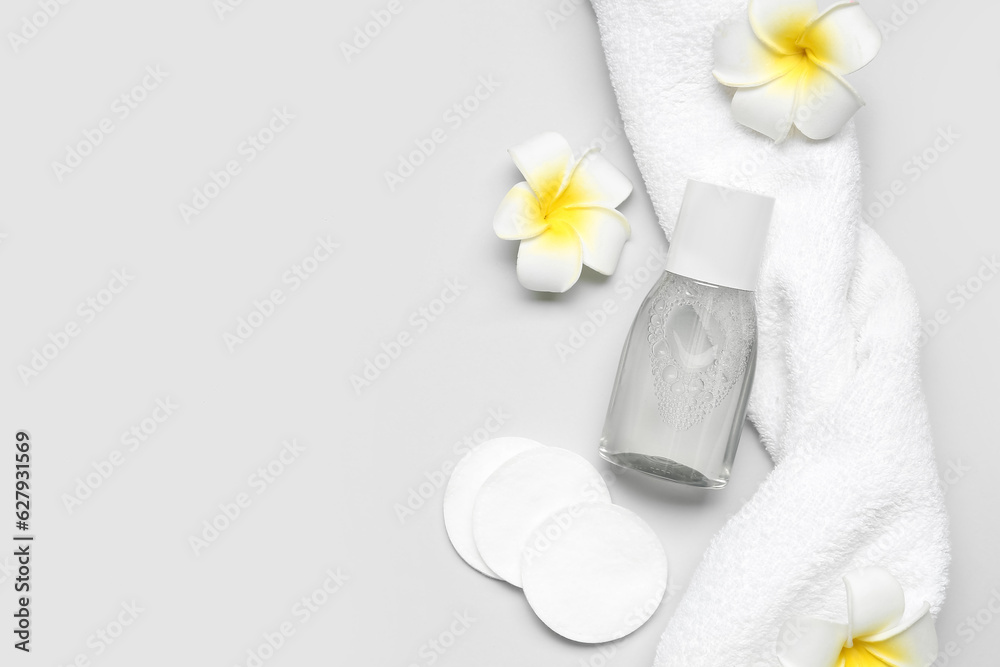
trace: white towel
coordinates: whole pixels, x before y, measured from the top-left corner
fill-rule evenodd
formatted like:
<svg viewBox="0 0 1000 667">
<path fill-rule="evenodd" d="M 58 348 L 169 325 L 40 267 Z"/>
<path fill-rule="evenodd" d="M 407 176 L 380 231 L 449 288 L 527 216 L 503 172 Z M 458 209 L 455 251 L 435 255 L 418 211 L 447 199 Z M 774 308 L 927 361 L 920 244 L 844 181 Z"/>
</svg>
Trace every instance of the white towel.
<svg viewBox="0 0 1000 667">
<path fill-rule="evenodd" d="M 776 466 L 756 494 L 713 540 L 664 633 L 656 657 L 656 667 L 754 667 L 777 665 L 775 639 L 782 622 L 801 614 L 844 622 L 846 605 L 842 575 L 855 568 L 881 564 L 897 577 L 905 590 L 908 616 L 927 600 L 936 614 L 944 600 L 949 559 L 946 516 L 919 376 L 919 310 L 902 266 L 872 229 L 861 223 L 859 152 L 853 122 L 829 140 L 816 143 L 796 134 L 780 145 L 736 123 L 729 112 L 732 93 L 714 80 L 712 33 L 719 21 L 746 10 L 746 0 L 592 0 L 625 128 L 661 225 L 669 238 L 688 177 L 777 197 L 776 207 L 758 289 L 759 357 L 749 414 Z"/>
</svg>

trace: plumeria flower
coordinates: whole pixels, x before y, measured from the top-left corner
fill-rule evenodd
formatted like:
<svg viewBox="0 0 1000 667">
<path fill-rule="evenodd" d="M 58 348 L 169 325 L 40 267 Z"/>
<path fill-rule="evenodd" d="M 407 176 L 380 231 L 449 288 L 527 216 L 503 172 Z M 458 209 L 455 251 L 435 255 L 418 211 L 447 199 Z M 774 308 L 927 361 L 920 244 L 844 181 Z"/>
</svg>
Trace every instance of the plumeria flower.
<svg viewBox="0 0 1000 667">
<path fill-rule="evenodd" d="M 929 667 L 937 658 L 938 642 L 933 620 L 926 602 L 911 620 L 902 623 L 904 608 L 904 592 L 897 580 L 884 568 L 872 567 L 851 572 L 844 577 L 847 594 L 847 623 L 843 624 L 803 617 L 786 624 L 778 637 L 784 644 L 777 653 L 782 667 Z"/>
<path fill-rule="evenodd" d="M 868 64 L 878 52 L 882 38 L 879 29 L 856 2 L 840 2 L 818 14 L 816 0 L 750 0 L 748 13 L 720 26 L 715 38 L 715 77 L 724 85 L 738 88 L 732 100 L 732 113 L 737 121 L 778 141 L 785 139 L 793 123 L 806 137 L 823 140 L 836 133 L 864 103 L 859 94 L 842 77 Z"/>
<path fill-rule="evenodd" d="M 517 276 L 522 286 L 535 291 L 564 292 L 578 281 L 583 264 L 607 276 L 614 272 L 624 244 L 630 236 L 630 227 L 625 217 L 616 209 L 632 191 L 632 185 L 628 178 L 599 153 L 591 151 L 574 161 L 569 143 L 559 134 L 549 131 L 508 150 L 511 157 L 526 180 L 515 185 L 501 202 L 494 218 L 494 230 L 501 239 L 520 240 L 517 262 Z"/>
</svg>

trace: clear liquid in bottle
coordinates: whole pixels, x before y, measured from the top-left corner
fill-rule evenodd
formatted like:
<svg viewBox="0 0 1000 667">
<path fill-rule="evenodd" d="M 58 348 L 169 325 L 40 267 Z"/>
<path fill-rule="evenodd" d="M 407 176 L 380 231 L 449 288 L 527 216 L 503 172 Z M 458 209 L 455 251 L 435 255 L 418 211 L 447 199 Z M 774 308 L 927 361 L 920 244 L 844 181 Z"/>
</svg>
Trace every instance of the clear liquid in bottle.
<svg viewBox="0 0 1000 667">
<path fill-rule="evenodd" d="M 600 445 L 601 456 L 613 463 L 689 485 L 718 488 L 727 484 L 742 428 L 754 371 L 756 344 L 756 322 L 753 292 L 717 286 L 665 272 L 641 305 L 623 351 Z"/>
</svg>

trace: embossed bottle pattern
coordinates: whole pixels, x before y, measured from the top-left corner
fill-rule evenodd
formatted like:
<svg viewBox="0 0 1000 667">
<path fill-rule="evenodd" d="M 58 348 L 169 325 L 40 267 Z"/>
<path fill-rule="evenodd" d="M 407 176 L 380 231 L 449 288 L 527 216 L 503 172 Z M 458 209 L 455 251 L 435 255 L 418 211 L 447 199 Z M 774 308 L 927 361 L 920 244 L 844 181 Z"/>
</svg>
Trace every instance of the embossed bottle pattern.
<svg viewBox="0 0 1000 667">
<path fill-rule="evenodd" d="M 727 397 L 735 384 L 746 372 L 750 349 L 755 337 L 755 322 L 747 316 L 738 294 L 689 281 L 665 281 L 653 298 L 648 325 L 652 376 L 660 414 L 664 421 L 682 431 L 699 423 Z"/>
</svg>

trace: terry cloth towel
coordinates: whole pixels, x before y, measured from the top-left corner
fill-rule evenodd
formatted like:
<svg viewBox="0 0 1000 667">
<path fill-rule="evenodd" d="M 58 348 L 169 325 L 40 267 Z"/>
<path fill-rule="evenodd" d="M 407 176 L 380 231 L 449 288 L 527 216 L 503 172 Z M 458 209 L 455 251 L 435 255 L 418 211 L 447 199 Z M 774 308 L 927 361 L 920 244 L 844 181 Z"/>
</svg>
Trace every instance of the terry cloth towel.
<svg viewBox="0 0 1000 667">
<path fill-rule="evenodd" d="M 669 239 L 688 178 L 774 196 L 776 205 L 758 287 L 759 346 L 756 379 L 748 413 L 776 466 L 753 497 L 714 537 L 661 639 L 655 662 L 656 667 L 759 667 L 777 665 L 776 637 L 783 622 L 799 614 L 845 622 L 847 609 L 842 575 L 861 566 L 880 565 L 891 571 L 905 589 L 907 619 L 927 600 L 936 615 L 945 597 L 949 556 L 946 515 L 919 375 L 919 313 L 904 268 L 873 230 L 861 222 L 859 146 L 852 121 L 836 136 L 819 143 L 794 134 L 781 145 L 736 123 L 729 112 L 732 93 L 713 78 L 713 32 L 720 21 L 746 10 L 746 0 L 592 0 L 624 126 L 659 220 Z"/>
</svg>

